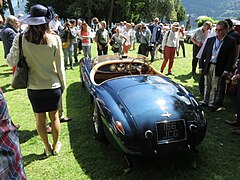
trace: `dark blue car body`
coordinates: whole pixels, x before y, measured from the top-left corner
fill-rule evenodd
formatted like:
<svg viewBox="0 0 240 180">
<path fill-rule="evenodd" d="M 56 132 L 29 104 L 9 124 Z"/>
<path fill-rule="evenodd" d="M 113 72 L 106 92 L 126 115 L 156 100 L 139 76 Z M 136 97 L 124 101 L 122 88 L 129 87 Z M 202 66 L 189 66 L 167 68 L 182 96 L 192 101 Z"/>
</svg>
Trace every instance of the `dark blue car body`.
<svg viewBox="0 0 240 180">
<path fill-rule="evenodd" d="M 169 78 L 163 75 L 157 71 L 145 61 L 141 62 L 132 58 L 123 59 L 117 56 L 96 57 L 94 60 L 83 58 L 80 63 L 80 70 L 82 83 L 88 91 L 93 103 L 93 123 L 96 136 L 100 139 L 106 138 L 118 149 L 126 154 L 138 155 L 155 154 L 170 151 L 177 151 L 184 148 L 195 147 L 201 143 L 205 136 L 207 125 L 206 119 L 203 111 L 191 93 L 182 86 L 174 82 Z"/>
</svg>

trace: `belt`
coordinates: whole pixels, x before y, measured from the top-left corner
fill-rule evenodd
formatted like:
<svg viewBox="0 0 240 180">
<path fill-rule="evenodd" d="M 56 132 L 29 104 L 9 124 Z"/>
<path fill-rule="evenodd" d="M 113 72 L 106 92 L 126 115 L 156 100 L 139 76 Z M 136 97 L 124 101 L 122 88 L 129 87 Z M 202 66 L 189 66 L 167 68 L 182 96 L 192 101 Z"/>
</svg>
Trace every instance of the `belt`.
<svg viewBox="0 0 240 180">
<path fill-rule="evenodd" d="M 216 63 L 214 62 L 210 62 L 210 64 L 216 65 Z"/>
</svg>

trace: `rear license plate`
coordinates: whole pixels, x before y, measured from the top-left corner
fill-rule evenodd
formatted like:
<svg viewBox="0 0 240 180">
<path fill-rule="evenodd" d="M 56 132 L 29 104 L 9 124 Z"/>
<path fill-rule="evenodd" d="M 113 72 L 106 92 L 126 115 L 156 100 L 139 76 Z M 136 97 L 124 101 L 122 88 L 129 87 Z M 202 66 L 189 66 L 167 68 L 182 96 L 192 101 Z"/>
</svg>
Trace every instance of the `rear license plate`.
<svg viewBox="0 0 240 180">
<path fill-rule="evenodd" d="M 186 139 L 186 133 L 185 124 L 184 120 L 179 120 L 177 121 L 165 121 L 158 123 L 157 124 L 157 128 L 158 142 L 161 143 L 168 143 L 182 141 Z"/>
</svg>

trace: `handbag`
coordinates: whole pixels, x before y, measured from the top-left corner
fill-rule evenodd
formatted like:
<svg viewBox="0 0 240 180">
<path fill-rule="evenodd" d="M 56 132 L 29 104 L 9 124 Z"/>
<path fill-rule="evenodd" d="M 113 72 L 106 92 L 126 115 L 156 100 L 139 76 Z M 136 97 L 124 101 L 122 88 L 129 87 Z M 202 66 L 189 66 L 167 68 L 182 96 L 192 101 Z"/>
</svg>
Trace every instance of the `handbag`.
<svg viewBox="0 0 240 180">
<path fill-rule="evenodd" d="M 69 44 L 68 42 L 62 42 L 62 48 L 68 48 Z"/>
<path fill-rule="evenodd" d="M 19 36 L 19 61 L 16 67 L 16 69 L 13 75 L 13 79 L 11 84 L 12 88 L 17 89 L 23 89 L 27 88 L 28 84 L 28 71 L 29 69 L 24 57 L 22 49 L 22 32 Z"/>
<path fill-rule="evenodd" d="M 145 50 L 149 51 L 153 51 L 154 50 L 154 46 L 156 46 L 152 43 L 149 43 L 146 37 L 144 37 L 144 38 L 147 43 L 147 49 Z"/>
<path fill-rule="evenodd" d="M 153 51 L 154 49 L 154 44 L 153 43 L 149 43 L 147 47 L 148 52 L 149 51 Z"/>
</svg>

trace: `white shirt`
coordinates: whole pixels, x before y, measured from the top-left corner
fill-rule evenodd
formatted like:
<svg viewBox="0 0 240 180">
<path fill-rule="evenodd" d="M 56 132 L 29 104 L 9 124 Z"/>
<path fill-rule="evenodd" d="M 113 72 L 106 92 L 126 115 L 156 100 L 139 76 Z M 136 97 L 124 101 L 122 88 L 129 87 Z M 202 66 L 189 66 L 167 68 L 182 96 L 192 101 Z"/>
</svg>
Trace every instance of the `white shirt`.
<svg viewBox="0 0 240 180">
<path fill-rule="evenodd" d="M 60 32 L 58 31 L 64 29 L 64 28 L 61 24 L 61 22 L 57 20 L 56 22 L 54 19 L 50 21 L 49 24 L 50 29 L 52 29 L 53 31 Z"/>
<path fill-rule="evenodd" d="M 171 47 L 178 48 L 179 43 L 179 39 L 178 32 L 174 32 L 171 30 L 170 30 L 166 32 L 163 38 L 162 46 L 162 50 L 164 50 L 165 46 Z"/>
<path fill-rule="evenodd" d="M 127 40 L 125 44 L 126 46 L 131 45 L 131 40 L 132 36 L 131 29 L 127 31 L 126 30 L 122 33 L 127 39 Z"/>
</svg>

